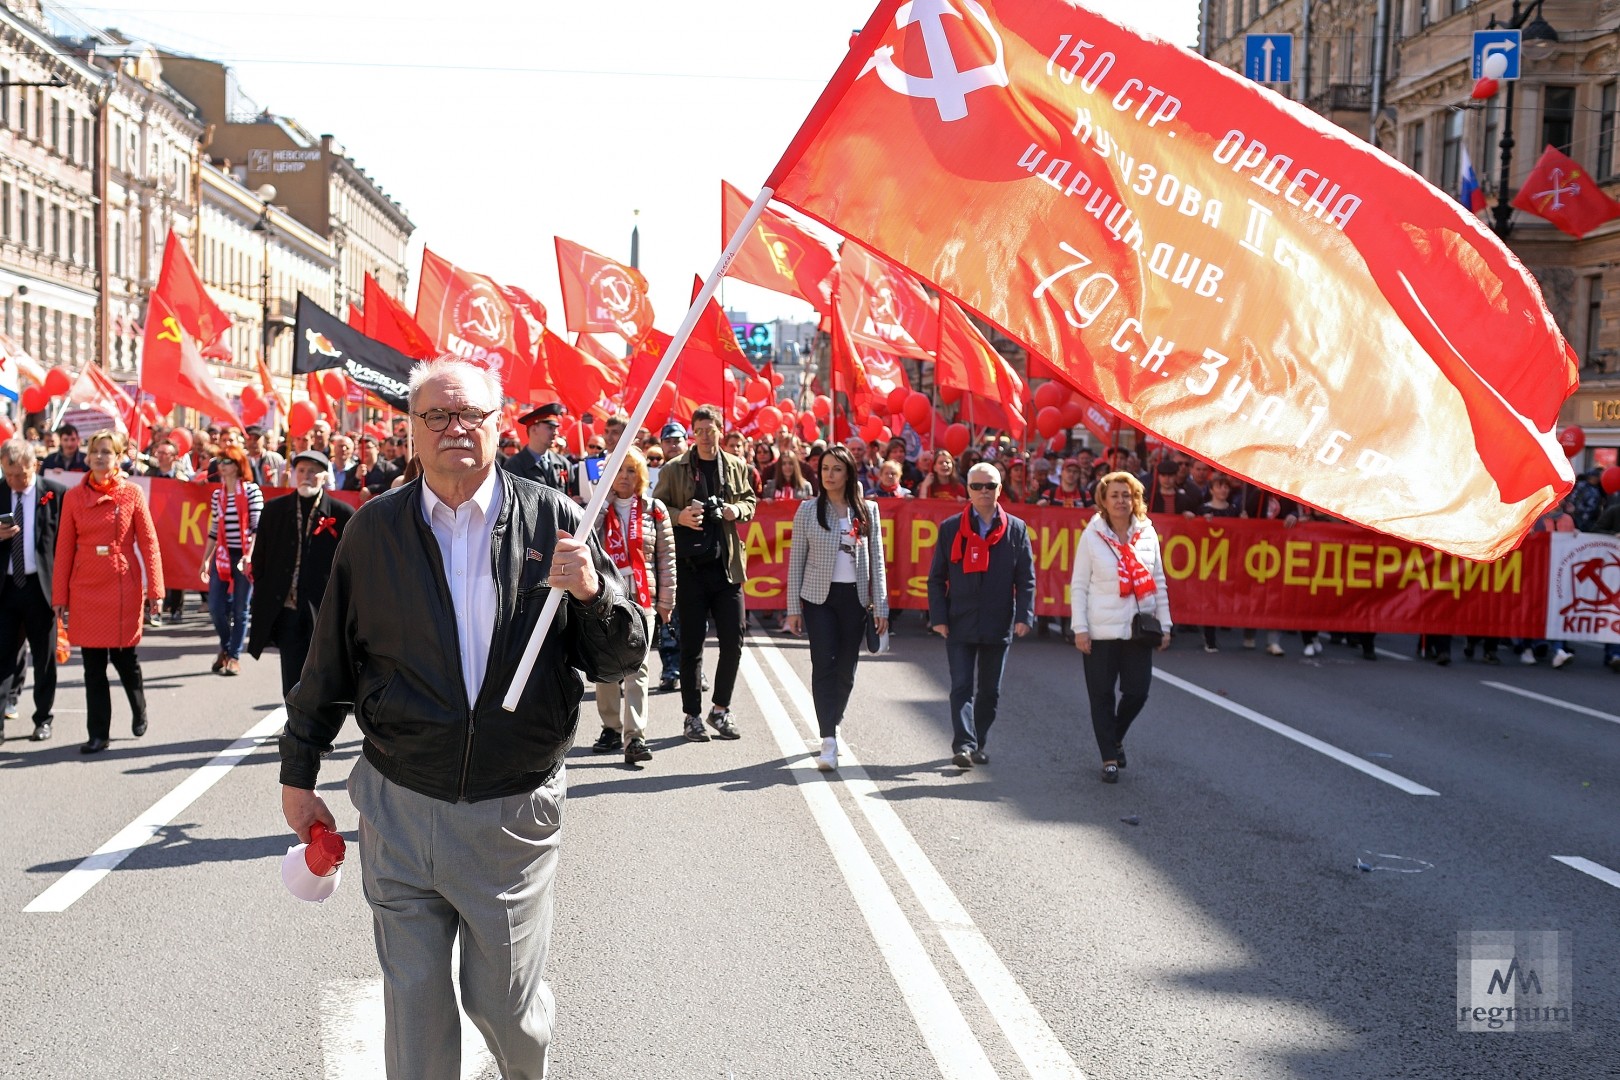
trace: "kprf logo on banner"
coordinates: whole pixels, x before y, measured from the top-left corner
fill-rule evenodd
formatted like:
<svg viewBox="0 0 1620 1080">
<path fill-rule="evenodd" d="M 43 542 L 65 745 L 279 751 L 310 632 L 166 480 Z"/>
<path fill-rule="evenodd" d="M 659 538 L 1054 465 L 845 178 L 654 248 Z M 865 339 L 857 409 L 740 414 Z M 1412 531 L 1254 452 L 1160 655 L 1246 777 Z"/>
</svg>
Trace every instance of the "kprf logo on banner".
<svg viewBox="0 0 1620 1080">
<path fill-rule="evenodd" d="M 1546 637 L 1551 640 L 1581 640 L 1620 643 L 1620 540 L 1612 536 L 1577 533 L 1557 533 L 1551 536 Z"/>
</svg>

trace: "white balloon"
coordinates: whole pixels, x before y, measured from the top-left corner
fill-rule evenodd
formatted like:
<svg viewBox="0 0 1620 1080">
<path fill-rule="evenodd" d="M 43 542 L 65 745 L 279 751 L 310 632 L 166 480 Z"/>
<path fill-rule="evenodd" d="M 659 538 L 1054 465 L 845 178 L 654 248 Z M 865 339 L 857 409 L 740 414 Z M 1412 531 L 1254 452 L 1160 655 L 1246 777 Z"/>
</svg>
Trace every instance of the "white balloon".
<svg viewBox="0 0 1620 1080">
<path fill-rule="evenodd" d="M 1499 51 L 1493 51 L 1484 58 L 1481 69 L 1484 77 L 1492 79 L 1500 79 L 1505 73 L 1508 66 L 1508 60 L 1505 54 Z"/>
</svg>

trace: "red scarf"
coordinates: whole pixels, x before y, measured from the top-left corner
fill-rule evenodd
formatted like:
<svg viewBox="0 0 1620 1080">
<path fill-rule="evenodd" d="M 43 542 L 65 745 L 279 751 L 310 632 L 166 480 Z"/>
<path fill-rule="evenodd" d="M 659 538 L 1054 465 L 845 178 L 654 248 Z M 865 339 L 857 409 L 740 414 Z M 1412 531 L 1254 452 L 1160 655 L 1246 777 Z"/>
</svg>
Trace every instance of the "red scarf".
<svg viewBox="0 0 1620 1080">
<path fill-rule="evenodd" d="M 112 494 L 124 477 L 121 470 L 115 469 L 109 473 L 106 482 L 97 482 L 94 473 L 86 473 L 84 483 L 99 494 L 106 495 Z"/>
<path fill-rule="evenodd" d="M 970 506 L 962 515 L 957 533 L 952 545 L 951 562 L 962 564 L 963 573 L 984 573 L 988 568 L 991 548 L 1002 539 L 1007 527 L 1007 516 L 997 509 L 990 531 L 986 537 L 979 536 L 972 517 L 973 512 Z"/>
<path fill-rule="evenodd" d="M 216 575 L 227 584 L 227 597 L 234 591 L 234 577 L 232 573 L 230 556 L 226 540 L 225 516 L 222 511 L 217 517 L 215 563 Z M 249 535 L 248 522 L 249 506 L 244 486 L 240 481 L 237 486 L 234 499 L 239 537 L 245 553 L 247 539 Z M 220 505 L 223 512 L 225 495 L 223 485 L 219 487 Z M 243 574 L 251 582 L 251 575 L 244 557 Z"/>
<path fill-rule="evenodd" d="M 604 517 L 604 549 L 617 568 L 631 571 L 635 587 L 635 598 L 638 605 L 645 608 L 651 605 L 651 599 L 643 536 L 642 505 L 641 498 L 637 495 L 633 501 L 627 531 L 616 506 L 609 507 Z"/>
<path fill-rule="evenodd" d="M 1150 573 L 1139 559 L 1130 544 L 1120 544 L 1110 535 L 1108 526 L 1104 525 L 1099 532 L 1116 557 L 1120 583 L 1120 597 L 1134 596 L 1138 600 L 1145 599 L 1155 591 L 1155 584 Z"/>
</svg>

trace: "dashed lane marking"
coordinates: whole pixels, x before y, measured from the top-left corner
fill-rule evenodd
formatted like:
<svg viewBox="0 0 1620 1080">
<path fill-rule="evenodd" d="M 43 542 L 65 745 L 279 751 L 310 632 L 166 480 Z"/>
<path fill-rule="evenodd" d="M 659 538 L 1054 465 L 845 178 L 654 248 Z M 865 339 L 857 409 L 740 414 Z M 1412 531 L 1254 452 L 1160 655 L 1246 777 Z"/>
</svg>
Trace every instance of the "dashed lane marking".
<svg viewBox="0 0 1620 1080">
<path fill-rule="evenodd" d="M 1568 702 L 1549 696 L 1498 682 L 1482 680 L 1482 685 L 1584 715 L 1614 723 L 1620 723 L 1620 716 Z"/>
</svg>

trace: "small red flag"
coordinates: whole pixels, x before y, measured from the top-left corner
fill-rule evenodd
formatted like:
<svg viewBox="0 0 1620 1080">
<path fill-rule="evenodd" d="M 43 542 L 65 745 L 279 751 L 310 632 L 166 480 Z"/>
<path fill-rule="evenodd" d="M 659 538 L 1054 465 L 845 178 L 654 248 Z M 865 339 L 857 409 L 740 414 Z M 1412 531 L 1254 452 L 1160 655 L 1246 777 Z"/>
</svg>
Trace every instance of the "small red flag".
<svg viewBox="0 0 1620 1080">
<path fill-rule="evenodd" d="M 200 352 L 198 340 L 182 323 L 181 316 L 171 308 L 161 290 L 155 290 L 150 298 L 144 338 L 140 386 L 150 395 L 199 410 L 218 422 L 235 423 L 237 418 L 235 407 L 219 388 Z"/>
<path fill-rule="evenodd" d="M 163 297 L 168 312 L 197 344 L 199 350 L 215 343 L 231 325 L 231 320 L 213 301 L 181 241 L 171 229 L 166 239 L 158 283 L 152 295 Z"/>
<path fill-rule="evenodd" d="M 939 386 L 959 389 L 988 405 L 988 409 L 972 406 L 971 422 L 980 426 L 991 426 L 1006 430 L 1016 439 L 1024 439 L 1024 382 L 959 307 L 949 299 L 942 299 L 939 306 L 939 341 L 935 373 Z"/>
<path fill-rule="evenodd" d="M 367 336 L 383 343 L 415 359 L 427 359 L 436 356 L 440 351 L 428 333 L 419 326 L 414 318 L 399 301 L 385 292 L 369 272 L 364 276 L 364 303 L 362 324 L 358 329 Z"/>
<path fill-rule="evenodd" d="M 647 282 L 640 272 L 571 241 L 556 236 L 555 245 L 567 327 L 570 331 L 592 333 L 615 332 L 633 344 L 653 328 L 653 309 L 647 297 Z"/>
<path fill-rule="evenodd" d="M 697 321 L 682 354 L 683 358 L 689 354 L 700 353 L 714 357 L 724 365 L 739 369 L 751 377 L 757 373 L 739 344 L 729 321 L 716 298 L 712 295 L 703 313 Z M 694 301 L 702 287 L 702 278 L 695 278 L 692 295 Z M 714 398 L 711 403 L 720 405 L 720 399 Z"/>
<path fill-rule="evenodd" d="M 1575 161 L 1549 144 L 1511 202 L 1512 205 L 1547 220 L 1563 231 L 1578 238 L 1608 221 L 1620 216 L 1620 203 L 1605 194 L 1598 182 Z"/>
<path fill-rule="evenodd" d="M 726 272 L 727 276 L 777 292 L 801 298 L 821 311 L 830 310 L 830 278 L 837 259 L 826 245 L 781 214 L 767 209 L 761 215 Z M 722 181 L 722 246 L 728 242 L 751 205 L 751 201 L 729 183 Z"/>
<path fill-rule="evenodd" d="M 558 399 L 576 415 L 589 411 L 604 397 L 610 397 L 620 389 L 620 381 L 615 372 L 547 328 L 542 328 L 541 363 L 536 365 L 537 370 L 544 369 L 548 382 L 557 391 Z"/>
</svg>

